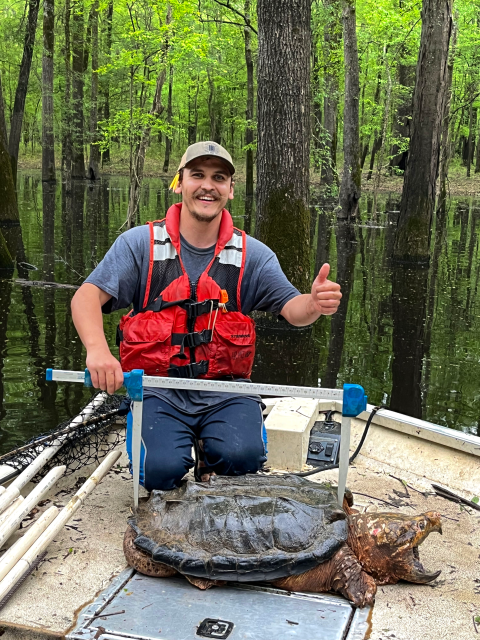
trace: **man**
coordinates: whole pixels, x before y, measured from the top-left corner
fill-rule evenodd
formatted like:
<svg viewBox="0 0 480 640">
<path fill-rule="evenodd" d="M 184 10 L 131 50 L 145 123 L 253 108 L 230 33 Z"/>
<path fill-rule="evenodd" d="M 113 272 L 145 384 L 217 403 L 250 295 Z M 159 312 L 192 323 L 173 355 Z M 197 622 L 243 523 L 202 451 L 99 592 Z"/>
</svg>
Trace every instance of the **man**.
<svg viewBox="0 0 480 640">
<path fill-rule="evenodd" d="M 87 352 L 86 362 L 94 386 L 112 394 L 122 386 L 123 370 L 144 369 L 146 374 L 243 380 L 248 383 L 253 362 L 255 334 L 253 321 L 246 315 L 256 309 L 282 315 L 291 325 L 304 326 L 336 311 L 341 299 L 340 286 L 327 280 L 329 265 L 323 265 L 308 294 L 302 295 L 285 277 L 274 253 L 266 246 L 233 227 L 231 216 L 223 207 L 234 197 L 234 168 L 230 154 L 214 142 L 198 142 L 187 149 L 173 184 L 174 191 L 182 196 L 182 202 L 169 208 L 165 220 L 129 230 L 119 237 L 101 262 L 76 293 L 72 301 L 73 320 Z M 263 421 L 260 397 L 233 394 L 152 388 L 144 391 L 141 480 L 147 490 L 175 488 L 194 462 L 191 456 L 192 445 L 199 440 L 203 442 L 204 472 L 225 475 L 241 475 L 258 471 L 266 460 L 262 434 Z M 121 364 L 110 352 L 104 335 L 102 315 L 131 305 L 134 309 L 121 320 L 119 333 Z M 131 419 L 129 415 L 127 449 L 131 440 Z"/>
</svg>

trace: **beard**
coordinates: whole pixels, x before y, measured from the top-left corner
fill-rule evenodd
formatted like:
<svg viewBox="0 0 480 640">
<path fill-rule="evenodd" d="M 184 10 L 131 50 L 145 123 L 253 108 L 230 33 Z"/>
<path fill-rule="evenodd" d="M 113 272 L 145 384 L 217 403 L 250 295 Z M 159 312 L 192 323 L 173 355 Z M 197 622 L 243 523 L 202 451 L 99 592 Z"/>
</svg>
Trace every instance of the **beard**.
<svg viewBox="0 0 480 640">
<path fill-rule="evenodd" d="M 212 222 L 222 213 L 222 209 L 216 213 L 214 214 L 209 215 L 201 213 L 195 210 L 189 209 L 190 214 L 191 214 L 194 219 L 200 222 L 204 222 L 208 223 Z"/>
<path fill-rule="evenodd" d="M 193 201 L 188 208 L 189 212 L 195 220 L 200 222 L 209 223 L 214 221 L 222 212 L 223 206 L 215 213 L 205 214 L 207 213 L 200 212 L 195 209 L 195 199 L 203 195 L 207 195 L 203 190 L 199 192 L 194 194 L 193 195 Z M 220 199 L 218 197 L 212 194 L 207 194 L 212 195 L 216 198 L 216 202 Z"/>
</svg>

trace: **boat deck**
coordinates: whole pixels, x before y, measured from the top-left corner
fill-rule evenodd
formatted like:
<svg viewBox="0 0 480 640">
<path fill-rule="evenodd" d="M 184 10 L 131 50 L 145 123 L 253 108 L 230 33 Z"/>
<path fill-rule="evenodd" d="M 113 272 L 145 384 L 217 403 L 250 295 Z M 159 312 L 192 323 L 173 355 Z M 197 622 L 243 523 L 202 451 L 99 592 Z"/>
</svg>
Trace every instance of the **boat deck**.
<svg viewBox="0 0 480 640">
<path fill-rule="evenodd" d="M 420 558 L 428 570 L 442 569 L 442 575 L 429 587 L 404 583 L 379 588 L 372 616 L 371 640 L 439 640 L 443 639 L 468 640 L 477 637 L 473 617 L 480 614 L 480 513 L 432 495 L 425 496 L 420 492 L 431 491 L 430 483 L 426 479 L 359 455 L 350 470 L 348 485 L 353 492 L 357 508 L 364 510 L 400 511 L 413 514 L 434 509 L 444 515 L 443 536 L 433 533 L 420 550 Z M 0 634 L 3 639 L 46 640 L 52 638 L 64 638 L 75 625 L 79 614 L 126 566 L 122 550 L 122 540 L 132 500 L 132 481 L 126 467 L 126 460 L 123 456 L 114 470 L 110 472 L 48 549 L 46 560 L 27 579 L 0 612 Z M 44 510 L 52 503 L 62 507 L 68 501 L 80 476 L 88 475 L 89 470 L 85 469 L 59 483 Z M 336 472 L 332 471 L 312 476 L 313 480 L 335 480 Z M 408 495 L 402 482 L 397 477 L 408 483 Z M 316 637 L 321 640 L 321 629 Z"/>
</svg>

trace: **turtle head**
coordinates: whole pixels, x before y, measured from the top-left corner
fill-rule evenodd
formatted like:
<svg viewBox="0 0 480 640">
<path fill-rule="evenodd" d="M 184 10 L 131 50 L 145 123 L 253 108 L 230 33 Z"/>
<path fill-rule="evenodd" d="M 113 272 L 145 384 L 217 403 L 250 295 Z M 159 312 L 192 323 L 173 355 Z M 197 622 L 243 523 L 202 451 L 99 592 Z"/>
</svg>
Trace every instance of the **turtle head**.
<svg viewBox="0 0 480 640">
<path fill-rule="evenodd" d="M 393 513 L 370 513 L 358 514 L 349 516 L 349 544 L 367 573 L 371 574 L 381 584 L 395 583 L 401 580 L 416 583 L 428 583 L 437 578 L 441 571 L 433 572 L 426 571 L 420 561 L 418 548 L 433 530 L 442 534 L 441 517 L 439 513 L 431 511 L 417 516 Z"/>
</svg>

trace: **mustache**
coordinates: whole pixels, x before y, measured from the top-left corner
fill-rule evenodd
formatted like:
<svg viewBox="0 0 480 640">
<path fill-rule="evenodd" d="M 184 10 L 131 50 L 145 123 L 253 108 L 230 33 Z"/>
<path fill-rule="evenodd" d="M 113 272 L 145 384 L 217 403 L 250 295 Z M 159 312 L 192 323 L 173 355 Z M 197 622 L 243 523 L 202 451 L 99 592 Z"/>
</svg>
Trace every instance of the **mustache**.
<svg viewBox="0 0 480 640">
<path fill-rule="evenodd" d="M 194 196 L 195 198 L 203 196 L 209 196 L 217 200 L 219 199 L 217 194 L 210 191 L 206 191 L 202 189 L 194 193 Z"/>
</svg>

